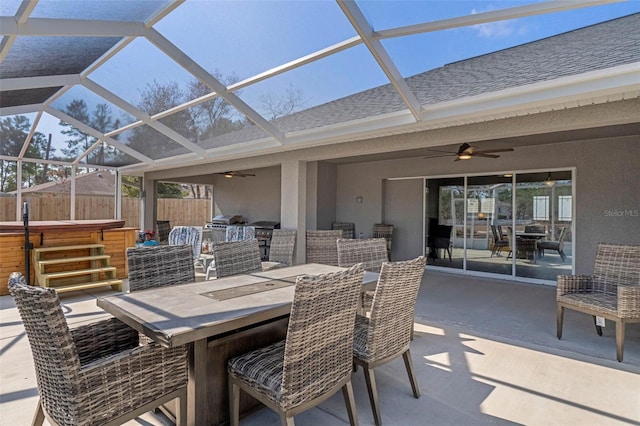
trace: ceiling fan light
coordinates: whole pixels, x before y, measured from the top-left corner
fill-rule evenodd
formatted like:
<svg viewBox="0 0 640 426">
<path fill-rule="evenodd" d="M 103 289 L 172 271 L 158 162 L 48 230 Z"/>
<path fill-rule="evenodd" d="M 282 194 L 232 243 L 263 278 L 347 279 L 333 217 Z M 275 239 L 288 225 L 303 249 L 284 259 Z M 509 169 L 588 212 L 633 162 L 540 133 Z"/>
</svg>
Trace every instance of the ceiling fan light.
<svg viewBox="0 0 640 426">
<path fill-rule="evenodd" d="M 232 178 L 233 176 L 233 174 L 229 172 L 225 172 L 224 175 L 225 178 Z"/>
<path fill-rule="evenodd" d="M 544 182 L 545 185 L 549 187 L 551 187 L 555 185 L 555 181 L 553 179 L 552 181 L 551 175 L 552 174 L 548 173 L 547 177 Z"/>
<path fill-rule="evenodd" d="M 472 156 L 470 154 L 466 153 L 461 153 L 463 154 L 458 155 L 458 159 L 462 160 L 466 160 L 471 159 Z"/>
</svg>

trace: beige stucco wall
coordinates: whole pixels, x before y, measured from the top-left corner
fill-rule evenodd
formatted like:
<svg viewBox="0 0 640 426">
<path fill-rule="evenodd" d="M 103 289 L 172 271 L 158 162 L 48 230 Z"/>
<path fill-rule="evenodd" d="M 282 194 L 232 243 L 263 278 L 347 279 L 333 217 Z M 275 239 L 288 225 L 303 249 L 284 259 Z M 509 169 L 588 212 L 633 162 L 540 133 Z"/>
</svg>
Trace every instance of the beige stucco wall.
<svg viewBox="0 0 640 426">
<path fill-rule="evenodd" d="M 223 214 L 227 215 L 234 214 L 241 214 L 248 223 L 265 220 L 270 221 L 280 221 L 281 184 L 280 177 L 280 166 L 248 170 L 244 172 L 255 174 L 257 176 L 225 178 L 221 175 L 211 175 L 209 183 L 213 185 L 213 193 L 214 215 Z"/>
</svg>

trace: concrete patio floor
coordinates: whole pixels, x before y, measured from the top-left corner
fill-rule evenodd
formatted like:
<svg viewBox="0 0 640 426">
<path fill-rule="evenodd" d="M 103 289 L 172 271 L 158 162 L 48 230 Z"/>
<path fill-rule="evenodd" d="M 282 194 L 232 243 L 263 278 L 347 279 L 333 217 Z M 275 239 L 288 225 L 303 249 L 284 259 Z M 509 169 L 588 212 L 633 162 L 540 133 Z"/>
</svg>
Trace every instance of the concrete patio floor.
<svg viewBox="0 0 640 426">
<path fill-rule="evenodd" d="M 608 322 L 602 337 L 596 335 L 590 316 L 571 311 L 566 311 L 563 340 L 555 338 L 555 287 L 448 274 L 426 270 L 416 308 L 415 338 L 410 348 L 422 396 L 418 399 L 413 398 L 402 360 L 398 359 L 375 370 L 384 425 L 473 425 L 496 424 L 557 425 L 640 425 L 640 324 L 628 324 L 623 363 L 615 361 L 614 325 Z M 17 311 L 10 296 L 1 296 L 0 301 L 0 425 L 30 425 L 37 398 L 37 389 L 30 349 Z M 95 299 L 115 292 L 97 289 L 61 295 L 68 321 L 72 326 L 94 321 L 107 315 L 96 306 Z M 317 407 L 295 417 L 298 425 L 340 425 L 349 424 L 342 397 L 339 393 Z M 352 378 L 360 425 L 372 425 L 373 420 L 362 371 L 357 371 Z M 279 417 L 267 409 L 260 409 L 242 420 L 241 424 L 247 426 L 278 425 Z M 148 413 L 126 425 L 164 425 L 170 423 L 163 416 Z"/>
</svg>

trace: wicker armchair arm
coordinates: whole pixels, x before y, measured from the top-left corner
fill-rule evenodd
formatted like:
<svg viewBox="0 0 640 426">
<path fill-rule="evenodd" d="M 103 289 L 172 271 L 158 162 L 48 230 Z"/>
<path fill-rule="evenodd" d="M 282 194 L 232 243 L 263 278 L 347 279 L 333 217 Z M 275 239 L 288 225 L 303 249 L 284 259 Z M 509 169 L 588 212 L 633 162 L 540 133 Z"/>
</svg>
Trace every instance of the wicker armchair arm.
<svg viewBox="0 0 640 426">
<path fill-rule="evenodd" d="M 104 320 L 70 329 L 70 333 L 74 341 L 80 360 L 81 365 L 87 364 L 95 360 L 107 357 L 138 346 L 138 332 L 125 324 L 116 318 L 110 318 Z"/>
<path fill-rule="evenodd" d="M 174 348 L 165 348 L 153 343 L 133 348 L 112 356 L 95 361 L 82 367 L 78 378 L 79 400 L 79 408 L 82 412 L 81 417 L 85 418 L 99 412 L 103 414 L 107 410 L 113 413 L 123 413 L 129 411 L 131 406 L 137 406 L 146 403 L 186 385 L 187 381 L 187 346 L 182 346 Z"/>
<path fill-rule="evenodd" d="M 557 296 L 559 296 L 571 293 L 577 293 L 589 291 L 593 288 L 593 282 L 594 284 L 593 276 L 589 275 L 558 275 L 557 278 Z"/>
<path fill-rule="evenodd" d="M 621 318 L 640 318 L 640 285 L 618 285 L 617 289 L 618 301 L 618 313 Z"/>
</svg>

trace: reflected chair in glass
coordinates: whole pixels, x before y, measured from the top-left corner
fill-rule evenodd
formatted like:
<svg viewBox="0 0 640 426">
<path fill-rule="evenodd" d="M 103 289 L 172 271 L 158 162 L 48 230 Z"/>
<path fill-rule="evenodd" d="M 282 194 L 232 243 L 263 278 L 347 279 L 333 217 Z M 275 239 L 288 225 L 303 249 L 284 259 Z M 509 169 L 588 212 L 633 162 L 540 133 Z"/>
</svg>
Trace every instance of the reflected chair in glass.
<svg viewBox="0 0 640 426">
<path fill-rule="evenodd" d="M 358 425 L 357 416 L 351 381 L 353 356 L 354 322 L 364 271 L 360 264 L 344 271 L 314 276 L 306 275 L 297 277 L 286 338 L 276 343 L 233 358 L 228 361 L 230 416 L 231 426 L 238 426 L 240 391 L 247 393 L 278 413 L 283 425 L 294 425 L 294 416 L 323 402 L 341 389 L 351 425 Z"/>
<path fill-rule="evenodd" d="M 496 225 L 491 225 L 491 227 L 493 238 L 493 244 L 491 248 L 491 258 L 495 255 L 499 255 L 505 249 L 509 249 L 509 242 L 507 239 L 503 239 L 498 232 Z"/>
<path fill-rule="evenodd" d="M 332 225 L 332 230 L 342 230 L 343 234 L 342 238 L 348 239 L 352 239 L 355 238 L 355 224 L 353 223 L 337 222 L 333 222 Z"/>
<path fill-rule="evenodd" d="M 529 259 L 535 264 L 537 260 L 538 247 L 537 244 L 538 244 L 537 240 L 533 238 L 523 238 L 515 237 L 514 240 L 513 232 L 511 227 L 507 227 L 507 237 L 509 244 L 509 252 L 507 257 L 507 261 L 514 252 L 515 248 L 516 258 Z"/>
<path fill-rule="evenodd" d="M 271 238 L 269 250 L 269 260 L 261 263 L 263 270 L 268 270 L 280 267 L 289 266 L 293 265 L 293 259 L 297 233 L 297 230 L 292 230 L 274 229 Z"/>
<path fill-rule="evenodd" d="M 558 275 L 557 280 L 556 298 L 557 308 L 557 336 L 559 340 L 562 336 L 563 320 L 565 308 L 592 315 L 595 324 L 597 315 L 615 323 L 616 355 L 619 362 L 623 360 L 625 329 L 627 323 L 640 323 L 640 246 L 598 243 L 592 275 Z M 596 324 L 597 335 L 602 335 L 602 327 Z"/>
<path fill-rule="evenodd" d="M 201 259 L 202 245 L 203 227 L 199 226 L 175 226 L 169 234 L 168 241 L 169 245 L 182 245 L 186 244 L 192 247 L 194 266 L 201 267 L 204 271 L 204 265 Z"/>
<path fill-rule="evenodd" d="M 234 275 L 262 271 L 262 263 L 258 240 L 252 238 L 251 240 L 220 242 L 214 244 L 212 249 L 215 262 L 215 276 L 218 278 Z"/>
<path fill-rule="evenodd" d="M 63 313 L 58 295 L 54 289 L 26 285 L 21 273 L 12 273 L 9 279 L 9 291 L 15 302 L 23 322 L 31 349 L 36 373 L 39 401 L 33 420 L 33 425 L 42 425 L 46 416 L 50 424 L 73 425 L 122 424 L 172 400 L 177 399 L 177 424 L 186 426 L 187 388 L 187 347 L 165 348 L 154 343 L 139 345 L 139 333 L 114 317 L 70 329 Z"/>
<path fill-rule="evenodd" d="M 402 355 L 415 399 L 421 397 L 410 354 L 410 343 L 412 338 L 416 300 L 427 261 L 423 255 L 413 260 L 383 264 L 378 280 L 369 317 L 357 314 L 354 343 L 354 364 L 363 367 L 375 424 L 379 426 L 382 422 L 374 373 L 373 369 Z"/>
<path fill-rule="evenodd" d="M 452 262 L 452 242 L 451 235 L 453 226 L 449 225 L 430 225 L 429 234 L 427 241 L 427 243 L 429 250 L 429 256 L 435 260 L 440 257 L 438 253 L 442 248 L 448 254 L 450 263 Z"/>
<path fill-rule="evenodd" d="M 177 245 L 131 248 L 127 249 L 127 256 L 129 291 L 132 292 L 147 289 L 191 282 L 196 282 L 192 246 L 187 244 Z"/>
<path fill-rule="evenodd" d="M 562 262 L 565 262 L 566 259 L 566 255 L 564 251 L 564 241 L 566 233 L 566 227 L 561 227 L 560 229 L 559 236 L 557 241 L 539 241 L 537 245 L 540 254 L 544 256 L 544 250 L 553 250 L 557 251 L 561 258 Z"/>
<path fill-rule="evenodd" d="M 372 238 L 385 238 L 387 245 L 387 250 L 388 260 L 391 260 L 392 238 L 393 234 L 394 226 L 393 224 L 384 224 L 378 223 L 373 225 L 373 229 Z"/>
<path fill-rule="evenodd" d="M 306 263 L 317 263 L 338 266 L 337 240 L 343 237 L 343 232 L 340 230 L 306 230 Z"/>
</svg>

